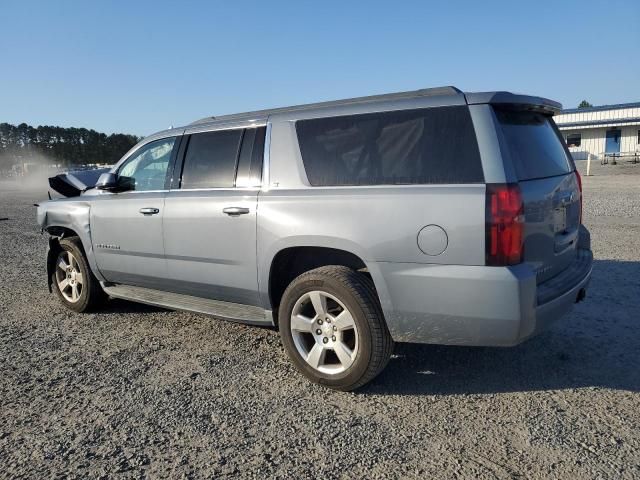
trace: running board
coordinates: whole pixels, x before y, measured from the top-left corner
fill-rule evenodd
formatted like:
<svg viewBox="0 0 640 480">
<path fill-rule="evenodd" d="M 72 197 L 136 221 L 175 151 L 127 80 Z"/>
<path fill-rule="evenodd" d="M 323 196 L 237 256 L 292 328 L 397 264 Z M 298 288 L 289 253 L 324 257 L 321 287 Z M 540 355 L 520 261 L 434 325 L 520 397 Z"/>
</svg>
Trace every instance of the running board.
<svg viewBox="0 0 640 480">
<path fill-rule="evenodd" d="M 107 286 L 103 285 L 104 291 L 111 297 L 157 306 L 173 310 L 181 310 L 209 315 L 236 322 L 264 326 L 274 326 L 271 311 L 258 307 L 214 300 L 140 287 L 117 284 L 111 284 Z"/>
</svg>

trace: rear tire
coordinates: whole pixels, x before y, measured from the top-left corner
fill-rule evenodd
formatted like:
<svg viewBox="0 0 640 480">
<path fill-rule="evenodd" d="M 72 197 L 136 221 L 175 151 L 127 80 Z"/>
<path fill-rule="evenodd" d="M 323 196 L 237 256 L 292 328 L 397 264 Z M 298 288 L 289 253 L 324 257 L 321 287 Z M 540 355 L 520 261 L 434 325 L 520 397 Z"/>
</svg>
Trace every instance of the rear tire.
<svg viewBox="0 0 640 480">
<path fill-rule="evenodd" d="M 51 280 L 53 289 L 62 303 L 68 308 L 77 312 L 86 312 L 94 310 L 103 305 L 108 297 L 93 274 L 89 266 L 80 241 L 78 237 L 62 238 L 59 243 L 61 248 L 58 254 Z"/>
<path fill-rule="evenodd" d="M 294 279 L 284 292 L 279 309 L 279 328 L 285 350 L 297 369 L 311 381 L 337 390 L 348 391 L 356 389 L 369 382 L 384 369 L 392 353 L 394 344 L 388 329 L 372 282 L 367 276 L 344 266 L 325 266 L 307 272 Z"/>
</svg>

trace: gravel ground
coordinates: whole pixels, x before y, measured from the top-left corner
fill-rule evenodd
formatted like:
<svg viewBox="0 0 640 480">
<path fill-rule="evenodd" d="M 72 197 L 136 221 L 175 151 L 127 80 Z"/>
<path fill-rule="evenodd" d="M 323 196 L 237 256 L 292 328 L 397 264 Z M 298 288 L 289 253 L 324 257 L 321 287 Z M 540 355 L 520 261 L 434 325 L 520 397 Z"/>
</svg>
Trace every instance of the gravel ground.
<svg viewBox="0 0 640 480">
<path fill-rule="evenodd" d="M 338 393 L 308 384 L 286 360 L 276 331 L 228 323 L 201 316 L 158 309 L 115 300 L 102 313 L 81 315 L 64 309 L 46 287 L 43 267 L 47 241 L 35 224 L 33 203 L 46 195 L 45 190 L 18 189 L 12 184 L 0 184 L 0 219 L 0 254 L 0 477 L 156 477 L 407 478 L 459 477 L 474 478 L 638 478 L 640 474 L 640 297 L 640 166 L 595 166 L 592 177 L 585 178 L 585 222 L 591 230 L 596 261 L 588 299 L 546 333 L 514 349 L 501 349 L 400 345 L 385 372 L 358 393 Z"/>
</svg>

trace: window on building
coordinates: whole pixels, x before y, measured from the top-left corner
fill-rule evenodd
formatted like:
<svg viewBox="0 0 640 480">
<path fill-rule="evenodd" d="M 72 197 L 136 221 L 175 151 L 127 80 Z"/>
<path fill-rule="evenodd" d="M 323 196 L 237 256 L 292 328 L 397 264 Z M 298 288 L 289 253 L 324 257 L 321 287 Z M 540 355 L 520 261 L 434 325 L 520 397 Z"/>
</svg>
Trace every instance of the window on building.
<svg viewBox="0 0 640 480">
<path fill-rule="evenodd" d="M 468 107 L 456 106 L 406 111 L 396 111 L 304 120 L 298 121 L 296 125 L 303 161 L 309 182 L 314 186 L 351 185 L 481 183 L 484 179 L 478 147 Z"/>
<path fill-rule="evenodd" d="M 581 143 L 581 134 L 577 133 L 573 134 L 568 134 L 567 137 L 566 142 L 568 147 L 580 147 Z"/>
<path fill-rule="evenodd" d="M 638 146 L 640 146 L 640 130 L 638 130 Z"/>
<path fill-rule="evenodd" d="M 185 189 L 202 188 L 228 188 L 234 186 L 236 167 L 240 143 L 243 131 L 242 129 L 227 130 L 193 134 L 189 141 L 183 167 L 181 188 Z"/>
</svg>

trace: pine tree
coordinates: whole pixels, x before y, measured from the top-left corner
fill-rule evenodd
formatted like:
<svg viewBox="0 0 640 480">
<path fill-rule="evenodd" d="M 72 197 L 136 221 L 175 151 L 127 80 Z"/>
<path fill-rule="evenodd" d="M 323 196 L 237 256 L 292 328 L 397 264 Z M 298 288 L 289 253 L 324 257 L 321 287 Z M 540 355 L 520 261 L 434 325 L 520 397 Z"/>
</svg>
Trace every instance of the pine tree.
<svg viewBox="0 0 640 480">
<path fill-rule="evenodd" d="M 134 145 L 141 139 L 136 136 L 124 134 L 113 134 L 109 135 L 84 128 L 66 128 L 54 126 L 43 126 L 33 127 L 24 123 L 17 126 L 7 123 L 0 123 L 0 173 L 11 171 L 15 165 L 20 165 L 24 162 L 44 161 L 52 164 L 65 166 L 95 164 L 113 164 Z"/>
</svg>

